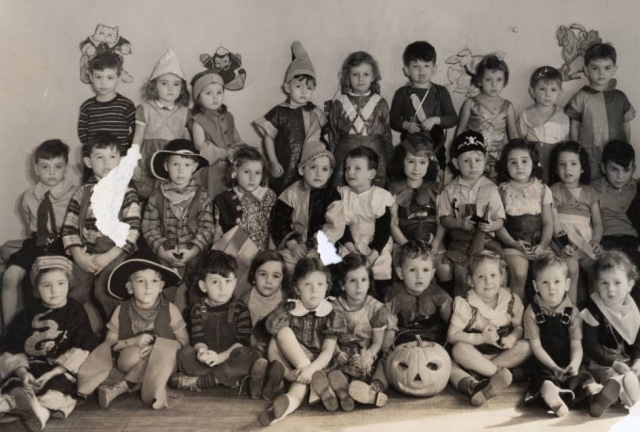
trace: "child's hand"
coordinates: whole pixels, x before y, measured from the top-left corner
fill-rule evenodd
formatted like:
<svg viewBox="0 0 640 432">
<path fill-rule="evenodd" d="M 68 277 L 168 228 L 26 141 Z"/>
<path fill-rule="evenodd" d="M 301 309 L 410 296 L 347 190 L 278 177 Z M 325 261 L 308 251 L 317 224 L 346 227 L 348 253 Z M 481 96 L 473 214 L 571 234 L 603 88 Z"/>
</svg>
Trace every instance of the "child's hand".
<svg viewBox="0 0 640 432">
<path fill-rule="evenodd" d="M 474 221 L 472 220 L 472 216 L 470 215 L 463 219 L 458 219 L 459 223 L 459 229 L 461 229 L 465 231 L 470 231 L 474 230 L 476 225 Z"/>
<path fill-rule="evenodd" d="M 299 260 L 305 257 L 307 251 L 305 246 L 296 242 L 297 243 L 292 246 L 288 248 L 291 252 L 292 256 L 295 260 Z"/>
<path fill-rule="evenodd" d="M 551 370 L 554 376 L 558 381 L 563 382 L 566 377 L 566 370 L 557 366 Z"/>
<path fill-rule="evenodd" d="M 176 263 L 178 263 L 177 267 L 183 267 L 185 266 L 197 256 L 199 252 L 199 248 L 194 247 L 190 249 L 183 249 L 182 252 L 183 253 L 182 258 L 176 258 Z"/>
<path fill-rule="evenodd" d="M 525 254 L 528 254 L 532 252 L 532 251 L 531 247 L 529 243 L 523 240 L 517 240 L 516 243 L 516 249 Z"/>
<path fill-rule="evenodd" d="M 96 274 L 100 269 L 97 264 L 92 260 L 93 256 L 85 253 L 80 253 L 75 258 L 76 263 L 87 273 Z"/>
<path fill-rule="evenodd" d="M 342 366 L 347 364 L 349 360 L 349 356 L 344 352 L 340 352 L 336 357 L 336 361 L 339 365 L 343 365 Z"/>
<path fill-rule="evenodd" d="M 46 384 L 50 379 L 63 373 L 64 373 L 64 369 L 58 365 L 57 367 L 50 371 L 40 376 L 33 384 L 33 388 L 38 391 L 42 390 Z"/>
<path fill-rule="evenodd" d="M 539 244 L 530 249 L 529 254 L 534 255 L 539 255 L 544 253 L 548 248 L 544 248 Z"/>
<path fill-rule="evenodd" d="M 578 368 L 570 364 L 570 365 L 565 368 L 564 371 L 565 377 L 570 377 L 577 376 L 578 374 Z"/>
<path fill-rule="evenodd" d="M 154 336 L 146 333 L 137 336 L 133 338 L 132 345 L 141 347 L 145 347 L 150 345 L 153 344 L 154 340 Z"/>
<path fill-rule="evenodd" d="M 600 243 L 593 240 L 589 243 L 593 249 L 593 251 L 595 255 L 599 255 L 603 253 L 604 251 L 604 249 Z"/>
<path fill-rule="evenodd" d="M 502 338 L 501 339 L 499 343 L 501 347 L 502 348 L 506 350 L 509 349 L 513 348 L 516 342 L 516 338 L 510 335 L 509 335 Z"/>
<path fill-rule="evenodd" d="M 637 376 L 639 376 L 640 378 L 640 361 L 636 360 L 631 367 L 632 372 Z"/>
<path fill-rule="evenodd" d="M 626 364 L 619 361 L 614 361 L 612 367 L 615 371 L 617 373 L 622 375 L 623 374 L 630 372 L 632 372 L 631 368 L 627 365 Z"/>
<path fill-rule="evenodd" d="M 296 382 L 302 384 L 310 384 L 311 382 L 312 376 L 315 371 L 310 367 L 310 365 L 300 369 L 296 370 L 295 372 Z"/>
<path fill-rule="evenodd" d="M 420 124 L 415 122 L 404 121 L 403 124 L 403 129 L 410 133 L 416 133 L 420 132 Z"/>
<path fill-rule="evenodd" d="M 178 267 L 182 266 L 180 259 L 176 258 L 175 254 L 173 253 L 177 253 L 177 249 L 166 250 L 161 246 L 157 253 L 158 258 L 166 262 L 170 265 L 174 267 Z"/>
<path fill-rule="evenodd" d="M 482 340 L 487 344 L 493 345 L 499 348 L 503 348 L 499 343 L 500 338 L 495 327 L 490 325 L 483 329 L 482 334 Z"/>
<path fill-rule="evenodd" d="M 486 233 L 492 232 L 495 231 L 494 227 L 493 222 L 489 221 L 487 222 L 479 222 L 477 226 L 480 230 Z"/>
<path fill-rule="evenodd" d="M 567 259 L 572 258 L 576 250 L 574 246 L 572 245 L 565 245 L 561 252 L 562 258 Z"/>
<path fill-rule="evenodd" d="M 284 173 L 283 167 L 277 161 L 273 163 L 272 163 L 270 168 L 270 172 L 272 177 L 277 178 L 281 177 Z"/>
<path fill-rule="evenodd" d="M 424 130 L 429 131 L 436 125 L 440 123 L 440 121 L 439 117 L 430 117 L 421 123 L 421 128 Z"/>
<path fill-rule="evenodd" d="M 212 367 L 216 365 L 218 361 L 218 354 L 214 351 L 201 348 L 197 354 L 197 360 L 206 365 Z"/>
</svg>

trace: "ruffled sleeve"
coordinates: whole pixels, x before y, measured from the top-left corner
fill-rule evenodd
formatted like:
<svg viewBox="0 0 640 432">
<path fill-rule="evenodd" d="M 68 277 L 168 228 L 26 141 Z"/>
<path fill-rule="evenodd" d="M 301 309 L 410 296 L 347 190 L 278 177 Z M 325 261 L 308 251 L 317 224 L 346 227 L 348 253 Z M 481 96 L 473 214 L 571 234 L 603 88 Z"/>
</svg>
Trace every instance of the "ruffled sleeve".
<svg viewBox="0 0 640 432">
<path fill-rule="evenodd" d="M 469 322 L 472 316 L 470 304 L 463 298 L 458 295 L 453 301 L 452 315 L 451 316 L 450 324 L 462 329 L 465 329 Z"/>
<path fill-rule="evenodd" d="M 282 329 L 290 326 L 291 320 L 292 315 L 290 315 L 289 311 L 293 306 L 287 303 L 279 306 L 267 317 L 265 324 L 266 329 L 271 335 L 275 336 Z M 346 321 L 345 324 L 346 327 Z"/>
</svg>

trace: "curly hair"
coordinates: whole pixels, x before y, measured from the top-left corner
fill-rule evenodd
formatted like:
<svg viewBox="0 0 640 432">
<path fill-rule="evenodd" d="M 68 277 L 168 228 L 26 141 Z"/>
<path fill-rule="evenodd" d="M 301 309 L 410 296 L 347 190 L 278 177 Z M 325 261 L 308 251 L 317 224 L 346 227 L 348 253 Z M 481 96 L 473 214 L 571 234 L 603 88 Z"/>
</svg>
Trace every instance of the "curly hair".
<svg viewBox="0 0 640 432">
<path fill-rule="evenodd" d="M 435 254 L 430 244 L 425 242 L 422 240 L 411 240 L 402 245 L 398 254 L 397 261 L 397 265 L 401 267 L 407 259 L 421 258 L 425 260 L 429 260 L 433 261 L 435 257 Z"/>
<path fill-rule="evenodd" d="M 358 52 L 351 53 L 345 60 L 343 64 L 339 75 L 340 77 L 340 86 L 342 94 L 347 94 L 350 89 L 350 74 L 351 68 L 359 66 L 363 64 L 368 64 L 371 66 L 373 73 L 373 80 L 370 89 L 372 93 L 379 94 L 380 92 L 380 86 L 379 82 L 382 78 L 378 62 L 368 53 L 363 51 L 356 51 Z"/>
<path fill-rule="evenodd" d="M 590 172 L 589 157 L 584 148 L 578 143 L 574 141 L 566 141 L 556 145 L 550 154 L 549 163 L 549 185 L 552 185 L 560 181 L 557 171 L 558 158 L 560 153 L 567 152 L 576 154 L 579 156 L 582 172 L 579 181 L 580 184 L 585 185 L 589 184 L 591 174 Z"/>
<path fill-rule="evenodd" d="M 141 100 L 147 101 L 158 100 L 157 81 L 160 77 L 158 77 L 152 80 L 147 80 L 143 85 L 141 89 Z M 179 96 L 175 103 L 182 106 L 188 107 L 190 100 L 190 94 L 187 88 L 187 82 L 183 79 L 181 79 L 182 86 L 181 87 L 181 91 Z"/>
<path fill-rule="evenodd" d="M 219 275 L 223 277 L 228 277 L 232 274 L 237 275 L 238 266 L 235 257 L 220 251 L 214 250 L 208 250 L 201 255 L 201 259 L 197 271 L 197 281 L 205 281 L 208 274 Z"/>
<path fill-rule="evenodd" d="M 623 251 L 616 250 L 608 251 L 601 255 L 595 263 L 594 268 L 594 273 L 597 280 L 603 271 L 605 271 L 616 268 L 622 268 L 625 272 L 629 280 L 636 282 L 640 276 L 636 266 Z"/>
<path fill-rule="evenodd" d="M 401 181 L 407 179 L 404 169 L 404 161 L 408 153 L 409 153 L 403 145 L 397 145 L 394 149 L 393 155 L 388 166 L 389 181 Z M 436 182 L 439 172 L 439 166 L 436 157 L 432 155 L 429 159 L 429 165 L 426 173 L 422 181 Z"/>
<path fill-rule="evenodd" d="M 498 163 L 498 174 L 497 178 L 498 184 L 509 181 L 510 179 L 508 168 L 508 160 L 510 152 L 517 150 L 524 150 L 528 152 L 532 161 L 532 168 L 531 177 L 532 177 L 542 180 L 543 176 L 543 169 L 540 156 L 535 144 L 535 143 L 522 139 L 514 139 L 505 145 Z"/>
<path fill-rule="evenodd" d="M 497 56 L 495 55 L 486 55 L 477 66 L 475 72 L 467 70 L 467 72 L 472 78 L 472 84 L 478 88 L 481 88 L 481 81 L 486 71 L 502 71 L 504 74 L 504 86 L 508 85 L 509 77 L 509 69 L 506 63 Z"/>
<path fill-rule="evenodd" d="M 281 264 L 282 274 L 281 290 L 284 298 L 289 298 L 293 297 L 292 289 L 289 271 L 287 269 L 285 261 L 281 254 L 274 250 L 266 250 L 257 254 L 252 261 L 248 274 L 248 283 L 255 286 L 256 280 L 256 273 L 263 264 L 270 262 L 278 262 Z"/>
<path fill-rule="evenodd" d="M 350 253 L 345 256 L 340 264 L 339 271 L 339 279 L 338 279 L 340 286 L 346 285 L 346 278 L 348 273 L 356 270 L 362 267 L 366 268 L 369 279 L 369 288 L 368 293 L 370 294 L 373 287 L 374 278 L 373 277 L 373 272 L 371 266 L 368 264 L 367 257 L 359 253 Z M 342 290 L 339 295 L 346 297 L 346 292 Z"/>
</svg>

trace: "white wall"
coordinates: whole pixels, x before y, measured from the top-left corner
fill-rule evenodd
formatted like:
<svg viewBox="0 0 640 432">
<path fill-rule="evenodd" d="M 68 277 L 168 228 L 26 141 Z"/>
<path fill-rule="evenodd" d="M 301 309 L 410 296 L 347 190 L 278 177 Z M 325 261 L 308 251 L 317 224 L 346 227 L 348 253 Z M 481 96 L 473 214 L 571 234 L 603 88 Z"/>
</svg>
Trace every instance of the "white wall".
<svg viewBox="0 0 640 432">
<path fill-rule="evenodd" d="M 355 50 L 369 50 L 380 63 L 383 77 L 381 94 L 390 101 L 396 88 L 405 82 L 401 67 L 401 53 L 407 44 L 416 40 L 429 40 L 437 48 L 439 69 L 434 81 L 445 85 L 447 77 L 445 59 L 466 47 L 479 54 L 504 50 L 512 79 L 502 94 L 520 110 L 532 102 L 527 95 L 528 79 L 534 68 L 547 64 L 559 67 L 562 62 L 555 34 L 558 26 L 579 23 L 590 29 L 598 29 L 603 39 L 614 44 L 619 54 L 618 84 L 640 110 L 640 89 L 637 84 L 637 73 L 640 68 L 638 16 L 640 9 L 636 0 L 597 1 L 593 0 L 451 0 L 447 1 L 425 0 L 398 1 L 378 0 L 324 1 L 268 0 L 133 1 L 113 0 L 0 0 L 0 177 L 3 181 L 0 185 L 0 243 L 25 234 L 17 212 L 20 194 L 35 181 L 30 173 L 30 152 L 44 139 L 61 138 L 72 146 L 74 166 L 71 179 L 78 181 L 79 143 L 76 131 L 78 108 L 93 93 L 78 79 L 79 43 L 92 33 L 97 23 L 120 27 L 120 35 L 132 42 L 133 54 L 125 56 L 125 69 L 136 78 L 133 84 L 120 84 L 117 90 L 137 103 L 140 85 L 167 47 L 176 51 L 189 78 L 202 69 L 198 58 L 201 53 L 212 53 L 219 44 L 241 53 L 248 76 L 245 89 L 239 92 L 227 92 L 227 105 L 236 118 L 239 131 L 245 141 L 258 144 L 258 138 L 250 123 L 284 98 L 280 88 L 285 70 L 290 60 L 290 43 L 301 39 L 312 59 L 320 82 L 313 99 L 319 105 L 333 96 L 337 86 L 336 74 L 345 56 Z M 561 104 L 584 82 L 573 81 L 566 84 Z M 632 137 L 640 137 L 640 119 L 632 122 Z"/>
</svg>

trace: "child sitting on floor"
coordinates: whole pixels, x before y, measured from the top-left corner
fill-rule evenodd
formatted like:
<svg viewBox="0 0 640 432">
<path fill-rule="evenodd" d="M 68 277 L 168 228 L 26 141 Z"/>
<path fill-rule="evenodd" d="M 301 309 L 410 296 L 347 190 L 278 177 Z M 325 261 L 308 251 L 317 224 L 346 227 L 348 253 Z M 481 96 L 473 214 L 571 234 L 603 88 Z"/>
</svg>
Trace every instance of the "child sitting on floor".
<svg viewBox="0 0 640 432">
<path fill-rule="evenodd" d="M 468 290 L 463 296 L 457 296 L 454 301 L 450 325 L 447 334 L 448 342 L 453 345 L 451 352 L 453 360 L 465 369 L 490 378 L 491 391 L 485 393 L 485 399 L 498 395 L 512 383 L 512 375 L 509 369 L 519 366 L 525 362 L 531 353 L 529 343 L 523 339 L 522 317 L 524 309 L 520 298 L 503 287 L 506 264 L 498 254 L 490 251 L 483 251 L 472 256 L 469 263 Z"/>
<path fill-rule="evenodd" d="M 640 338 L 638 334 L 640 327 L 640 313 L 636 304 L 629 294 L 638 279 L 637 267 L 621 251 L 611 251 L 603 254 L 595 263 L 596 291 L 592 293 L 580 314 L 583 321 L 584 338 L 583 343 L 588 369 L 598 382 L 604 385 L 599 404 L 591 405 L 590 414 L 597 417 L 602 415 L 608 407 L 619 399 L 628 408 L 640 401 Z"/>
<path fill-rule="evenodd" d="M 186 325 L 177 307 L 163 298 L 162 289 L 180 284 L 180 275 L 174 270 L 144 259 L 131 259 L 117 266 L 109 277 L 109 293 L 122 303 L 116 308 L 107 326 L 107 335 L 104 342 L 93 351 L 80 369 L 78 383 L 78 395 L 88 396 L 98 387 L 98 400 L 101 408 L 106 409 L 117 396 L 141 389 L 142 401 L 156 409 L 167 408 L 166 384 L 176 367 L 176 356 L 181 347 L 189 345 L 189 340 Z M 132 297 L 125 301 L 127 294 Z"/>
<path fill-rule="evenodd" d="M 204 254 L 199 265 L 197 280 L 198 288 L 203 294 L 202 299 L 191 306 L 190 315 L 191 346 L 184 347 L 178 354 L 178 373 L 172 376 L 169 385 L 173 388 L 195 390 L 214 387 L 218 385 L 235 388 L 239 386 L 241 379 L 249 374 L 251 366 L 259 357 L 258 351 L 250 346 L 251 330 L 251 323 L 249 310 L 244 302 L 232 297 L 237 281 L 235 274 L 238 268 L 234 257 L 223 252 L 212 250 Z"/>
<path fill-rule="evenodd" d="M 77 405 L 75 374 L 96 344 L 86 312 L 81 304 L 67 296 L 72 280 L 73 263 L 62 256 L 43 256 L 37 258 L 31 268 L 31 282 L 34 288 L 34 294 L 41 304 L 29 305 L 16 316 L 8 330 L 9 337 L 5 337 L 0 345 L 0 413 L 13 413 L 22 416 L 29 431 L 41 431 L 50 417 L 67 418 Z"/>
<path fill-rule="evenodd" d="M 600 404 L 599 397 L 591 397 L 600 391 L 601 387 L 581 365 L 583 356 L 582 341 L 582 324 L 578 310 L 567 295 L 570 286 L 567 264 L 555 254 L 549 252 L 539 256 L 533 265 L 535 296 L 525 311 L 523 320 L 525 339 L 529 341 L 532 352 L 535 358 L 535 372 L 525 398 L 525 402 L 541 399 L 559 417 L 567 415 L 569 410 L 563 399 L 568 399 L 573 406 L 590 398 L 589 402 L 593 405 Z"/>
</svg>

